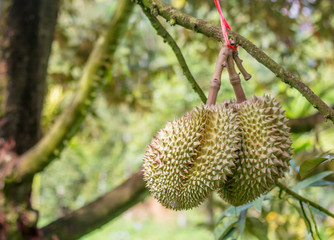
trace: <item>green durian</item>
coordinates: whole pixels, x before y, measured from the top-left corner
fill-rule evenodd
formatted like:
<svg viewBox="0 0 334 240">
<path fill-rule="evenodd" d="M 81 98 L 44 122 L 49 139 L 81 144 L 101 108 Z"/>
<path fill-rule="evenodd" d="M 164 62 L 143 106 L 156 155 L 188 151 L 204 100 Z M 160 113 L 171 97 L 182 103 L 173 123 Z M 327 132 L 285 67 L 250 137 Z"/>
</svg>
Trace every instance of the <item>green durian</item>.
<svg viewBox="0 0 334 240">
<path fill-rule="evenodd" d="M 285 116 L 285 111 L 281 109 L 280 104 L 274 99 L 268 96 L 261 97 L 263 98 L 254 97 L 240 104 L 230 101 L 229 106 L 237 109 L 239 118 L 239 125 L 242 131 L 241 148 L 238 154 L 239 155 L 235 163 L 236 167 L 233 177 L 228 179 L 218 192 L 223 199 L 229 203 L 236 206 L 247 203 L 270 191 L 275 185 L 276 180 L 284 176 L 284 171 L 288 170 L 288 164 L 291 159 L 292 152 L 289 128 L 287 125 L 288 120 Z"/>
<path fill-rule="evenodd" d="M 238 144 L 241 133 L 238 135 L 237 125 L 233 124 L 236 120 L 235 111 L 224 106 L 210 106 L 202 105 L 194 109 L 179 119 L 167 124 L 164 128 L 159 131 L 148 146 L 144 159 L 144 178 L 151 193 L 165 207 L 177 210 L 192 208 L 202 203 L 206 198 L 208 194 L 219 187 L 222 183 L 226 181 L 227 176 L 232 176 L 235 167 L 234 160 L 237 156 Z"/>
<path fill-rule="evenodd" d="M 159 131 L 148 146 L 144 159 L 144 178 L 151 193 L 165 207 L 177 210 L 191 208 L 197 206 L 203 202 L 209 193 L 216 190 L 224 200 L 233 205 L 238 206 L 252 201 L 271 190 L 275 185 L 276 180 L 284 175 L 284 171 L 288 170 L 288 163 L 291 158 L 291 141 L 289 137 L 289 129 L 285 115 L 278 102 L 268 96 L 260 97 L 254 97 L 244 102 L 239 104 L 232 100 L 219 105 L 209 106 L 204 105 L 197 107 L 179 119 L 167 124 L 164 128 Z"/>
</svg>

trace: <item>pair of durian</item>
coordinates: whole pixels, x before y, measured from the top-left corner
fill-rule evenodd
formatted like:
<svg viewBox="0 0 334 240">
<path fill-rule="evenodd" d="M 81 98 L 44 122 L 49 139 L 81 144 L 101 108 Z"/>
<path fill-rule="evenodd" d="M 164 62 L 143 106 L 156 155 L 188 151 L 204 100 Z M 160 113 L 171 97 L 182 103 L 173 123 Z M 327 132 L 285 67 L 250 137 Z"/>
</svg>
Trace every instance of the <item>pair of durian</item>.
<svg viewBox="0 0 334 240">
<path fill-rule="evenodd" d="M 201 204 L 212 191 L 217 191 L 224 200 L 235 206 L 245 204 L 270 191 L 275 185 L 276 180 L 284 176 L 284 171 L 288 169 L 288 163 L 291 158 L 291 141 L 289 137 L 289 129 L 284 112 L 276 100 L 268 96 L 251 98 L 239 104 L 232 100 L 219 105 L 202 105 L 193 109 L 178 120 L 169 123 L 157 133 L 148 146 L 144 159 L 144 178 L 151 193 L 165 207 L 177 210 L 193 208 Z"/>
</svg>

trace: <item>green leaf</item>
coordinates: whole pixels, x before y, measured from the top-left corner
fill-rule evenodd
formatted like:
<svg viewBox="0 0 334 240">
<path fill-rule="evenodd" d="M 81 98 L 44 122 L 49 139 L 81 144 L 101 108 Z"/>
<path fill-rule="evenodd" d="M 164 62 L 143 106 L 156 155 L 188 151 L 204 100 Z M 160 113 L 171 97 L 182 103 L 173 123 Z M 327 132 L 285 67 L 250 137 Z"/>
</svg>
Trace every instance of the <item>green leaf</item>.
<svg viewBox="0 0 334 240">
<path fill-rule="evenodd" d="M 246 209 L 242 211 L 239 216 L 238 221 L 238 227 L 239 235 L 241 236 L 243 233 L 245 228 L 245 224 L 246 220 L 247 212 L 248 209 Z"/>
<path fill-rule="evenodd" d="M 233 235 L 237 229 L 238 225 L 238 218 L 235 216 L 231 216 L 227 217 L 224 217 L 220 223 L 215 229 L 215 240 L 222 240 L 227 239 Z"/>
<path fill-rule="evenodd" d="M 306 176 L 308 174 L 317 166 L 326 160 L 328 159 L 323 157 L 322 157 L 319 157 L 315 158 L 306 160 L 301 164 L 299 172 L 299 176 L 302 178 Z"/>
<path fill-rule="evenodd" d="M 251 207 L 252 205 L 253 207 L 253 203 L 252 202 L 244 205 L 238 206 L 237 207 L 233 206 L 229 207 L 226 211 L 226 214 L 229 215 L 233 214 L 238 215 L 243 211 Z"/>
<path fill-rule="evenodd" d="M 322 180 L 318 180 L 320 181 L 317 181 L 309 185 L 309 187 L 318 186 L 334 186 L 334 182 L 330 181 Z"/>
<path fill-rule="evenodd" d="M 327 214 L 325 214 L 325 213 L 321 211 L 316 208 L 315 209 L 312 205 L 311 208 L 313 212 L 314 213 L 323 218 L 327 218 Z"/>
<path fill-rule="evenodd" d="M 246 227 L 248 232 L 255 236 L 259 239 L 264 240 L 268 240 L 267 234 L 268 230 L 267 229 L 267 225 L 266 225 L 257 218 L 251 217 L 253 218 L 247 218 L 246 221 Z"/>
<path fill-rule="evenodd" d="M 226 231 L 217 239 L 220 240 L 225 240 L 230 238 L 236 230 L 236 228 L 237 222 L 236 222 L 232 224 L 226 229 Z"/>
<path fill-rule="evenodd" d="M 296 161 L 293 159 L 292 158 L 289 162 L 290 167 L 294 169 L 296 168 Z"/>
<path fill-rule="evenodd" d="M 253 203 L 252 202 L 250 203 L 243 205 L 235 207 L 234 206 L 230 206 L 227 210 L 222 213 L 222 214 L 218 219 L 216 223 L 217 226 L 224 217 L 233 215 L 236 216 L 238 215 L 243 211 L 251 207 L 252 205 L 253 207 Z"/>
<path fill-rule="evenodd" d="M 255 208 L 255 209 L 261 213 L 262 209 L 263 198 L 265 197 L 261 197 L 259 198 L 254 201 L 253 200 L 253 204 Z"/>
<path fill-rule="evenodd" d="M 297 191 L 304 188 L 308 187 L 312 184 L 320 180 L 321 180 L 331 174 L 333 174 L 333 171 L 325 171 L 305 179 L 304 180 L 300 182 L 292 188 L 293 191 Z"/>
</svg>

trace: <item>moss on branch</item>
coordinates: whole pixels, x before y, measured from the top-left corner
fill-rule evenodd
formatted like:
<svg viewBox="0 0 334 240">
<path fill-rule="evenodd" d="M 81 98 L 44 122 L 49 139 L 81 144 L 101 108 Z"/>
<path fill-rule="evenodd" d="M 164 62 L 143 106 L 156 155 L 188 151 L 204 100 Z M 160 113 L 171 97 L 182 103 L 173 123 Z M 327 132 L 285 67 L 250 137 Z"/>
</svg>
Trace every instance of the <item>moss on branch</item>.
<svg viewBox="0 0 334 240">
<path fill-rule="evenodd" d="M 228 29 L 228 33 L 235 43 L 243 48 L 259 62 L 265 66 L 284 82 L 297 90 L 326 118 L 334 122 L 334 110 L 332 109 L 324 102 L 306 85 L 297 77 L 285 69 L 277 63 L 259 48 L 251 42 L 239 34 Z M 219 41 L 223 40 L 220 28 L 218 26 L 204 20 L 198 19 L 173 8 L 160 0 L 137 0 L 138 4 L 142 4 L 167 20 L 191 30 L 201 33 L 209 37 L 211 37 Z"/>
</svg>

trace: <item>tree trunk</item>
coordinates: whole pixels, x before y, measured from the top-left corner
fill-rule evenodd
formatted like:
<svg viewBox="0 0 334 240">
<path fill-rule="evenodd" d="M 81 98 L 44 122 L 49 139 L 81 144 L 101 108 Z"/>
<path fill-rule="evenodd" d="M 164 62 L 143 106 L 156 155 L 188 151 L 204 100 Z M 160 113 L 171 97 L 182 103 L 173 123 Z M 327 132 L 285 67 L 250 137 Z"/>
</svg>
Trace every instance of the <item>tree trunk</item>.
<svg viewBox="0 0 334 240">
<path fill-rule="evenodd" d="M 6 80 L 7 92 L 4 115 L 0 118 L 0 147 L 1 151 L 0 162 L 0 168 L 10 164 L 15 165 L 16 157 L 22 154 L 36 144 L 41 135 L 40 121 L 45 91 L 45 84 L 47 65 L 54 33 L 58 9 L 58 0 L 33 0 L 29 1 L 11 0 L 3 0 L 0 4 L 0 45 L 1 49 L 0 60 L 4 72 L 1 81 Z M 0 239 L 38 239 L 38 233 L 36 228 L 37 212 L 31 209 L 30 199 L 32 176 L 22 182 L 13 184 L 7 182 L 3 187 L 2 196 L 0 196 Z"/>
</svg>

